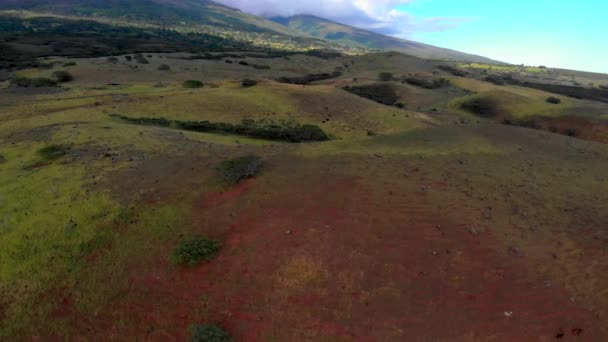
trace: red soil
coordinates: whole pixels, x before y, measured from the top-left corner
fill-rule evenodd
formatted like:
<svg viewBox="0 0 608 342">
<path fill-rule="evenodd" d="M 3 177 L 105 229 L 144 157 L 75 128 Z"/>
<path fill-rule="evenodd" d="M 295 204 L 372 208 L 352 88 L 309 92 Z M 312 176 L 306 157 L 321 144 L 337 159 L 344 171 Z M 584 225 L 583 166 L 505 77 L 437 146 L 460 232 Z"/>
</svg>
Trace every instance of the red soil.
<svg viewBox="0 0 608 342">
<path fill-rule="evenodd" d="M 256 190 L 252 181 L 224 193 L 207 196 L 194 205 L 193 216 L 224 222 L 227 207 L 240 196 L 257 200 L 242 206 L 226 234 L 226 242 L 219 256 L 210 263 L 189 269 L 176 269 L 167 264 L 166 256 L 158 256 L 158 260 L 133 270 L 125 299 L 110 304 L 111 308 L 92 320 L 95 330 L 83 331 L 83 336 L 102 336 L 107 339 L 185 340 L 188 325 L 193 323 L 216 322 L 224 326 L 237 341 L 260 341 L 345 340 L 368 341 L 406 340 L 417 341 L 464 340 L 547 341 L 562 337 L 599 341 L 605 338 L 594 315 L 570 300 L 567 292 L 557 284 L 547 285 L 531 268 L 525 256 L 510 252 L 493 234 L 472 232 L 466 218 L 472 216 L 456 204 L 463 221 L 453 222 L 431 205 L 426 193 L 391 187 L 391 196 L 378 196 L 368 191 L 379 187 L 353 179 L 340 179 L 325 177 L 290 182 L 266 195 Z"/>
</svg>

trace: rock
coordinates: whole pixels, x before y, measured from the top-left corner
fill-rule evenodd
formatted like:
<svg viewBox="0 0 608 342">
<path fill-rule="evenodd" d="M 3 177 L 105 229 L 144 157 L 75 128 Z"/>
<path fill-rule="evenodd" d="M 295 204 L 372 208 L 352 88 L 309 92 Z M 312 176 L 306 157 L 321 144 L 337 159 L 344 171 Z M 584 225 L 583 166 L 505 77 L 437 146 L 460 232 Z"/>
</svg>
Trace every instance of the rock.
<svg viewBox="0 0 608 342">
<path fill-rule="evenodd" d="M 291 235 L 292 233 L 292 231 L 290 230 L 286 230 L 285 233 L 287 235 Z"/>
</svg>

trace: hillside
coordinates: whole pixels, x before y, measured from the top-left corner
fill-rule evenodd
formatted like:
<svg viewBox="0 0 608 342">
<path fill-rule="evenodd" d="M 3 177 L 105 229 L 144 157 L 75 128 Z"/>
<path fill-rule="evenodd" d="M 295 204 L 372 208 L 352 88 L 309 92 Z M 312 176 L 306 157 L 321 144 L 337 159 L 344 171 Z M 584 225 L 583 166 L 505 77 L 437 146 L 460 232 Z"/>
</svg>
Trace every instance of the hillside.
<svg viewBox="0 0 608 342">
<path fill-rule="evenodd" d="M 283 25 L 291 29 L 311 37 L 335 42 L 349 46 L 386 51 L 396 51 L 423 58 L 436 59 L 446 59 L 462 61 L 493 63 L 497 62 L 484 57 L 473 55 L 420 43 L 397 38 L 341 24 L 325 19 L 313 16 L 305 15 L 283 18 L 273 18 L 274 21 Z"/>
<path fill-rule="evenodd" d="M 373 50 L 394 50 L 422 58 L 447 59 L 470 62 L 492 62 L 486 58 L 387 36 L 343 25 L 312 16 L 301 16 L 289 18 L 275 18 L 274 21 L 252 15 L 206 0 L 64 0 L 51 2 L 38 0 L 8 0 L 0 3 L 0 14 L 11 16 L 32 17 L 59 16 L 64 19 L 86 19 L 113 25 L 134 26 L 143 26 L 164 29 L 171 29 L 186 33 L 192 32 L 216 35 L 228 39 L 281 49 L 301 50 L 308 49 L 330 49 L 348 53 L 364 53 Z"/>
</svg>

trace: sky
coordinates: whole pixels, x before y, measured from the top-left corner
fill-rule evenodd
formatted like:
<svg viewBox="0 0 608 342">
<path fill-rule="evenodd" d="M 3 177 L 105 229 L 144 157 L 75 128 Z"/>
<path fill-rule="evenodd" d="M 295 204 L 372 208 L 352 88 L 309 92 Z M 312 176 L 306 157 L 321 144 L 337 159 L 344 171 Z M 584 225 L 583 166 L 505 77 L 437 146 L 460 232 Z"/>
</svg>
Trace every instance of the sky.
<svg viewBox="0 0 608 342">
<path fill-rule="evenodd" d="M 220 2 L 253 14 L 265 16 L 287 16 L 299 14 L 310 14 L 386 34 L 479 55 L 515 64 L 538 65 L 608 73 L 608 0 L 602 0 L 387 0 L 218 0 Z"/>
</svg>

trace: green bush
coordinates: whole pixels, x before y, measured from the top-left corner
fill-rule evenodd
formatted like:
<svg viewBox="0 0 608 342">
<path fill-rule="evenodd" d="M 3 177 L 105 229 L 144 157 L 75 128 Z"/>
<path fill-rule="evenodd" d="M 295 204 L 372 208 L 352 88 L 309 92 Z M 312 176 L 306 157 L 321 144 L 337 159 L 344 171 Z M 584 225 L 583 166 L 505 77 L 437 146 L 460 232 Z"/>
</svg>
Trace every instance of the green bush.
<svg viewBox="0 0 608 342">
<path fill-rule="evenodd" d="M 546 102 L 552 104 L 557 104 L 561 103 L 561 100 L 558 98 L 554 97 L 550 97 L 546 99 Z"/>
<path fill-rule="evenodd" d="M 158 70 L 163 71 L 167 71 L 171 70 L 170 66 L 166 64 L 163 64 L 158 67 Z"/>
<path fill-rule="evenodd" d="M 263 160 L 258 156 L 252 155 L 248 155 L 237 158 L 223 161 L 218 165 L 217 170 L 219 176 L 223 182 L 229 185 L 235 185 L 245 179 L 251 178 L 258 174 L 262 170 L 263 164 Z"/>
<path fill-rule="evenodd" d="M 118 58 L 114 57 L 109 57 L 106 59 L 108 63 L 116 63 L 118 62 Z"/>
<path fill-rule="evenodd" d="M 244 79 L 243 81 L 242 79 L 241 85 L 246 88 L 251 87 L 257 85 L 257 81 L 255 80 L 248 79 Z"/>
<path fill-rule="evenodd" d="M 33 78 L 33 79 L 21 77 L 16 77 L 9 82 L 12 87 L 21 87 L 25 88 L 32 87 L 52 87 L 57 86 L 57 82 L 51 79 L 45 78 Z"/>
<path fill-rule="evenodd" d="M 199 88 L 203 87 L 204 83 L 198 80 L 187 80 L 183 82 L 182 85 L 185 88 Z"/>
<path fill-rule="evenodd" d="M 206 324 L 202 325 L 193 325 L 189 327 L 190 335 L 189 342 L 232 342 L 232 339 L 223 329 L 216 325 L 210 324 Z"/>
<path fill-rule="evenodd" d="M 378 75 L 378 79 L 381 81 L 391 81 L 393 78 L 393 74 L 388 72 L 383 72 Z"/>
<path fill-rule="evenodd" d="M 214 258 L 220 250 L 220 246 L 219 242 L 200 237 L 196 237 L 181 241 L 173 251 L 171 257 L 173 263 L 181 265 L 195 265 L 205 261 L 208 261 Z"/>
<path fill-rule="evenodd" d="M 67 146 L 63 145 L 53 144 L 55 145 L 49 145 L 38 150 L 37 153 L 42 159 L 47 160 L 53 160 L 58 159 L 66 155 L 69 149 Z"/>
<path fill-rule="evenodd" d="M 55 71 L 52 75 L 52 77 L 56 82 L 61 83 L 69 82 L 73 80 L 73 76 L 68 72 L 66 71 Z"/>
<path fill-rule="evenodd" d="M 66 62 L 61 66 L 65 67 L 74 66 L 78 64 L 76 62 L 70 61 L 71 62 Z"/>
</svg>

